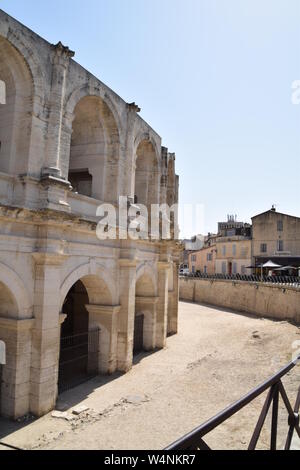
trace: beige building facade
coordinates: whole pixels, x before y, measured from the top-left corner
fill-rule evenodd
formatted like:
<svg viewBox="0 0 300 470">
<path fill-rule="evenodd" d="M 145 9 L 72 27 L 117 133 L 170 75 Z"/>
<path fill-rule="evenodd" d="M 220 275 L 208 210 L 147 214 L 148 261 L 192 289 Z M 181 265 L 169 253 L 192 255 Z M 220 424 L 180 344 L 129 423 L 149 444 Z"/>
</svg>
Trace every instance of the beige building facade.
<svg viewBox="0 0 300 470">
<path fill-rule="evenodd" d="M 216 274 L 222 274 L 232 275 L 237 274 L 246 275 L 251 274 L 251 239 L 246 239 L 236 236 L 230 237 L 232 238 L 222 237 L 218 238 L 216 246 L 217 251 L 216 258 Z"/>
<path fill-rule="evenodd" d="M 215 274 L 216 258 L 216 254 L 217 250 L 216 248 L 216 244 L 205 247 L 198 251 L 189 254 L 189 272 L 194 274 L 198 272 L 202 274 L 206 274 L 211 275 Z"/>
<path fill-rule="evenodd" d="M 127 196 L 129 208 L 142 203 L 149 207 L 154 203 L 171 205 L 178 201 L 178 178 L 175 173 L 175 156 L 162 146 L 161 138 L 138 114 L 140 110 L 134 103 L 129 104 L 73 60 L 74 53 L 60 43 L 52 45 L 0 10 L 0 79 L 5 85 L 5 103 L 0 105 L 0 339 L 6 346 L 6 363 L 2 366 L 0 415 L 17 418 L 30 413 L 41 416 L 54 408 L 59 391 L 74 380 L 83 380 L 93 374 L 111 374 L 116 371 L 128 371 L 132 366 L 134 353 L 142 348 L 148 350 L 165 347 L 168 334 L 177 332 L 179 247 L 174 240 L 122 239 L 120 234 L 125 222 L 117 219 L 117 239 L 99 240 L 96 231 L 98 222 L 97 209 L 102 203 L 111 203 L 117 210 L 119 196 Z"/>
<path fill-rule="evenodd" d="M 300 267 L 300 218 L 280 213 L 273 207 L 272 209 L 256 216 L 252 218 L 253 233 L 252 246 L 252 259 L 255 266 L 270 260 L 282 266 L 291 266 Z"/>
</svg>

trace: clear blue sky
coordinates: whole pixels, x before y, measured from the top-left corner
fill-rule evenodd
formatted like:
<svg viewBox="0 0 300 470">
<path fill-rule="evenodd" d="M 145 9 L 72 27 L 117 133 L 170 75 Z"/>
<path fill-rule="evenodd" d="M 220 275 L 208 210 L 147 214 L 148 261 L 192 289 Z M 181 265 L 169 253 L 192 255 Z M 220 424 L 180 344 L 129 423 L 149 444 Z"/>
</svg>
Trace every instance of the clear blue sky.
<svg viewBox="0 0 300 470">
<path fill-rule="evenodd" d="M 142 107 L 142 115 L 163 138 L 163 144 L 177 153 L 177 171 L 180 176 L 180 203 L 199 203 L 205 206 L 205 231 L 214 231 L 219 220 L 225 219 L 228 213 L 237 214 L 239 219 L 247 221 L 252 216 L 277 204 L 278 210 L 300 216 L 299 192 L 300 166 L 300 106 L 291 105 L 291 83 L 300 78 L 300 0 L 44 0 L 0 0 L 0 7 L 52 43 L 62 42 L 76 51 L 76 60 L 129 102 L 134 101 Z M 192 227 L 182 227 L 182 236 L 191 235 Z"/>
</svg>

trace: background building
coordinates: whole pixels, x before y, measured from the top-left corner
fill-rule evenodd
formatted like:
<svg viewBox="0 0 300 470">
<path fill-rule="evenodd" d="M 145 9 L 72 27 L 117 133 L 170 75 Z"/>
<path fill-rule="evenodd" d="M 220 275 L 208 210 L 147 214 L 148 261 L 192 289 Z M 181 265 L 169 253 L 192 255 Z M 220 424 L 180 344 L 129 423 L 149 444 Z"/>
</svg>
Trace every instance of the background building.
<svg viewBox="0 0 300 470">
<path fill-rule="evenodd" d="M 185 270 L 189 269 L 189 257 L 190 253 L 193 253 L 199 250 L 203 247 L 205 242 L 205 238 L 203 235 L 199 234 L 200 235 L 196 235 L 190 239 L 186 239 L 182 240 L 182 244 L 184 248 L 181 254 L 180 270 L 181 269 Z"/>
<path fill-rule="evenodd" d="M 252 218 L 252 264 L 256 266 L 259 264 L 264 263 L 270 260 L 282 266 L 293 266 L 297 268 L 300 266 L 300 218 L 285 214 L 280 213 L 273 207 L 272 209 L 257 215 Z"/>
<path fill-rule="evenodd" d="M 220 222 L 218 225 L 218 236 L 216 242 L 216 265 L 215 269 L 216 273 L 229 275 L 236 274 L 250 274 L 252 270 L 248 268 L 251 266 L 251 225 L 249 224 L 237 221 L 236 216 L 228 216 L 227 222 Z"/>
<path fill-rule="evenodd" d="M 216 244 L 212 244 L 204 247 L 200 250 L 189 254 L 189 272 L 194 274 L 197 272 L 204 274 L 212 275 L 215 274 L 216 254 Z"/>
</svg>

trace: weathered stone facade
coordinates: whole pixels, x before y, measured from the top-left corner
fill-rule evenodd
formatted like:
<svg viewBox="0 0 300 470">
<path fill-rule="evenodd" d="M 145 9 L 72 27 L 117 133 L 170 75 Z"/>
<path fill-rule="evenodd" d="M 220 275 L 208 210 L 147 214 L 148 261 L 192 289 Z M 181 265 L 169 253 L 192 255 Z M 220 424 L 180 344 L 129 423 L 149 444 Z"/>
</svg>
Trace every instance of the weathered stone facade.
<svg viewBox="0 0 300 470">
<path fill-rule="evenodd" d="M 29 412 L 39 416 L 54 408 L 58 392 L 61 330 L 64 325 L 71 300 L 75 306 L 87 294 L 88 302 L 82 301 L 88 321 L 88 330 L 100 328 L 100 339 L 97 354 L 97 370 L 99 374 L 110 374 L 117 370 L 126 372 L 132 367 L 135 314 L 143 312 L 143 343 L 146 350 L 165 347 L 167 333 L 177 333 L 179 251 L 175 241 L 127 240 L 99 240 L 96 235 L 96 209 L 103 201 L 117 205 L 119 196 L 127 196 L 132 204 L 135 200 L 148 206 L 153 203 L 176 203 L 178 199 L 178 178 L 175 174 L 175 156 L 161 145 L 161 137 L 138 115 L 139 109 L 135 104 L 128 104 L 72 59 L 74 53 L 60 43 L 53 46 L 0 10 L 0 78 L 6 85 L 6 102 L 0 106 L 0 339 L 6 343 L 7 361 L 2 370 L 1 399 L 1 415 L 17 418 Z M 81 332 L 72 325 L 72 333 Z"/>
</svg>

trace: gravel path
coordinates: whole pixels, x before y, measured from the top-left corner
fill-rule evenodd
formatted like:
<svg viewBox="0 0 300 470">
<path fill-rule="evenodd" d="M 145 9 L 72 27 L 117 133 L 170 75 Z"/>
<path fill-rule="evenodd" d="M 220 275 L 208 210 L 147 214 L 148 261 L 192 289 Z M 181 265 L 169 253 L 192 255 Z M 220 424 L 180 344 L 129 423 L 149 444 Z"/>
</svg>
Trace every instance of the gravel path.
<svg viewBox="0 0 300 470">
<path fill-rule="evenodd" d="M 86 406 L 90 409 L 70 421 L 54 418 L 50 414 L 36 421 L 26 421 L 18 425 L 0 419 L 0 439 L 16 446 L 29 449 L 161 449 L 211 417 L 277 371 L 290 360 L 293 352 L 292 343 L 300 338 L 300 328 L 285 322 L 277 322 L 206 306 L 180 302 L 180 333 L 168 339 L 167 348 L 152 354 L 142 354 L 136 357 L 136 364 L 128 374 L 94 379 L 83 385 L 61 395 L 57 408 L 69 411 L 78 404 Z M 248 443 L 259 415 L 264 400 L 262 396 L 206 438 L 207 443 L 215 449 L 245 449 Z M 284 379 L 284 383 L 293 405 L 300 380 L 300 365 Z M 280 411 L 280 444 L 286 435 L 286 415 Z M 269 444 L 269 432 L 265 430 L 258 447 L 263 448 Z"/>
</svg>

